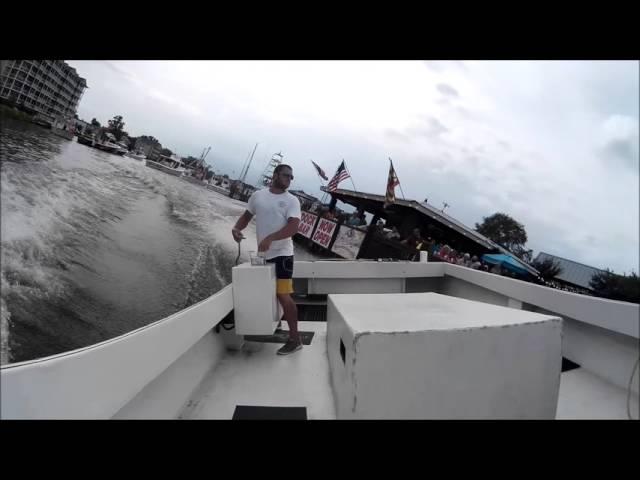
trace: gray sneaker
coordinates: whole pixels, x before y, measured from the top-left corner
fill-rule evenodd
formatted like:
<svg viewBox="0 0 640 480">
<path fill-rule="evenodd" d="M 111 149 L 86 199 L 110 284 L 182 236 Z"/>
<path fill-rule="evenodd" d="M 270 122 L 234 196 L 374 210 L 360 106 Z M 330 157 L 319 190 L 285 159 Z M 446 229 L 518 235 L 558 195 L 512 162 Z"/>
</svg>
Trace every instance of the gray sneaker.
<svg viewBox="0 0 640 480">
<path fill-rule="evenodd" d="M 289 339 L 285 344 L 284 346 L 280 348 L 277 352 L 278 355 L 287 355 L 292 353 L 298 350 L 302 349 L 302 342 L 300 341 L 296 341 Z"/>
</svg>

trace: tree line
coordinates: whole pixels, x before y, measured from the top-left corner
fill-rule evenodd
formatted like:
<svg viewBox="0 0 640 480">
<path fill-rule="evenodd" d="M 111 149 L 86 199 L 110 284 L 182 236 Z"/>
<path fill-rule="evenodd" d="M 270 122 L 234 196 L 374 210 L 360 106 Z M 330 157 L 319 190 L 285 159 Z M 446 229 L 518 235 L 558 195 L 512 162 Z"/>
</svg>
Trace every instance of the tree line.
<svg viewBox="0 0 640 480">
<path fill-rule="evenodd" d="M 90 121 L 91 128 L 98 129 L 104 128 L 104 131 L 113 134 L 117 141 L 125 141 L 127 144 L 130 151 L 134 149 L 137 141 L 140 139 L 153 146 L 154 150 L 163 155 L 170 157 L 173 153 L 170 149 L 163 147 L 159 140 L 152 136 L 142 135 L 138 137 L 130 136 L 128 132 L 124 129 L 125 123 L 121 115 L 116 115 L 110 120 L 108 120 L 106 127 L 102 127 L 101 123 L 95 118 Z"/>
<path fill-rule="evenodd" d="M 542 278 L 547 281 L 551 280 L 562 273 L 562 269 L 559 264 L 551 259 L 547 259 L 543 261 L 532 261 L 532 250 L 526 248 L 527 238 L 525 227 L 507 214 L 499 212 L 487 217 L 483 217 L 483 222 L 475 224 L 475 230 L 506 249 L 539 271 Z M 608 269 L 593 276 L 590 281 L 590 285 L 596 296 L 609 299 L 636 303 L 640 303 L 640 279 L 634 271 L 629 275 L 619 275 Z"/>
<path fill-rule="evenodd" d="M 170 157 L 173 153 L 170 149 L 163 147 L 159 140 L 152 136 L 142 135 L 138 137 L 131 137 L 124 128 L 125 124 L 121 115 L 115 115 L 108 123 L 107 127 L 104 127 L 104 131 L 113 134 L 117 141 L 124 140 L 127 144 L 130 151 L 134 149 L 137 142 L 140 140 L 148 145 L 152 145 L 153 150 L 164 156 Z M 192 169 L 204 180 L 208 180 L 215 174 L 208 166 L 200 167 L 200 159 L 191 156 L 182 159 L 186 168 Z M 103 128 L 99 121 L 94 117 L 91 122 L 91 126 L 95 129 Z"/>
</svg>

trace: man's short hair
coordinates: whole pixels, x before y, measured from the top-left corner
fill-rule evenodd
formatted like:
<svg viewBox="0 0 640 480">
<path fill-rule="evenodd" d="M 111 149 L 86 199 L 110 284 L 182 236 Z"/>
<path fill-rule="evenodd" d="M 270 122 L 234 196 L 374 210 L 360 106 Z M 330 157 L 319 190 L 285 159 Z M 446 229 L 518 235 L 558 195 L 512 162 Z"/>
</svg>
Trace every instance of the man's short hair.
<svg viewBox="0 0 640 480">
<path fill-rule="evenodd" d="M 274 175 L 281 173 L 279 172 L 285 168 L 286 168 L 290 169 L 292 172 L 292 167 L 286 164 L 278 164 L 274 170 Z"/>
</svg>

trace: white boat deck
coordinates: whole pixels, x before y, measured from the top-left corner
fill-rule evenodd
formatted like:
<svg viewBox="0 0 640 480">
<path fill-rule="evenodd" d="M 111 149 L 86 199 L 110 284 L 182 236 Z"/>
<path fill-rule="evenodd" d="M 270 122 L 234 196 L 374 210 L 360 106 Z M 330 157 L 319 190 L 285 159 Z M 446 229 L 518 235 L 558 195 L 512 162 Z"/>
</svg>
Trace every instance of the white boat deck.
<svg viewBox="0 0 640 480">
<path fill-rule="evenodd" d="M 562 372 L 556 419 L 610 419 L 627 420 L 627 391 L 603 380 L 599 377 L 583 369 L 583 368 Z M 632 393 L 629 404 L 633 419 L 638 419 L 640 413 L 638 395 Z"/>
<path fill-rule="evenodd" d="M 215 369 L 210 372 L 193 394 L 191 399 L 179 415 L 179 419 L 232 419 L 236 406 L 306 407 L 308 419 L 336 419 L 333 395 L 331 390 L 326 345 L 326 322 L 300 322 L 299 329 L 303 331 L 315 331 L 311 345 L 305 345 L 302 350 L 287 356 L 280 356 L 275 353 L 283 344 L 247 342 L 241 351 L 228 351 Z M 627 391 L 605 381 L 582 368 L 562 372 L 556 419 L 627 419 Z M 638 395 L 631 394 L 631 414 L 637 419 L 639 412 Z"/>
<path fill-rule="evenodd" d="M 232 419 L 236 405 L 254 406 L 306 407 L 308 419 L 335 419 L 335 408 L 329 378 L 329 368 L 326 349 L 326 322 L 299 322 L 299 331 L 315 331 L 311 345 L 304 345 L 303 349 L 286 356 L 277 355 L 276 351 L 281 347 L 282 343 L 263 343 L 247 342 L 241 351 L 228 351 L 217 366 L 203 381 L 179 416 L 182 419 Z M 286 329 L 284 321 L 282 329 Z"/>
</svg>

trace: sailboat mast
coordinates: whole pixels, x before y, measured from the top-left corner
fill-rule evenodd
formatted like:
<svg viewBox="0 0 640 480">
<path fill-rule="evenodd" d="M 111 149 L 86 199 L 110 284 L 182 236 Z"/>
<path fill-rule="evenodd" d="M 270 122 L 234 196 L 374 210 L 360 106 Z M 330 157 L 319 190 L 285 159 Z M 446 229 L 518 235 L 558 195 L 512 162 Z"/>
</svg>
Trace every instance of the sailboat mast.
<svg viewBox="0 0 640 480">
<path fill-rule="evenodd" d="M 256 150 L 258 145 L 258 143 L 255 144 L 257 145 L 255 145 L 252 153 L 248 163 L 245 171 L 241 179 L 243 184 L 249 169 L 254 156 Z"/>
</svg>

